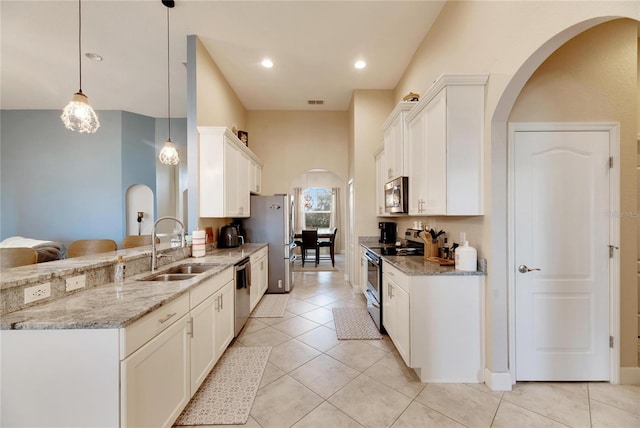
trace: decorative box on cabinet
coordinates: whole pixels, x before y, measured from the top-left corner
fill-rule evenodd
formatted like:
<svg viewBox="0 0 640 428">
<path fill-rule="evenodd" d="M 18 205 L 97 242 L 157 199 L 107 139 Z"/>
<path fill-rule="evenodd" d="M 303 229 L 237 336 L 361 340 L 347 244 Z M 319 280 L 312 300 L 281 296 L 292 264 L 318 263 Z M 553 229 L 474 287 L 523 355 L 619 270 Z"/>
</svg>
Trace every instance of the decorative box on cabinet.
<svg viewBox="0 0 640 428">
<path fill-rule="evenodd" d="M 252 151 L 246 146 L 228 129 L 224 127 L 198 127 L 199 137 L 199 213 L 201 217 L 230 217 L 241 218 L 250 216 L 250 192 L 259 193 L 261 189 L 261 173 L 262 163 Z"/>
<path fill-rule="evenodd" d="M 383 124 L 384 132 L 384 150 L 385 168 L 386 172 L 384 182 L 385 183 L 398 177 L 407 175 L 408 167 L 407 145 L 405 140 L 407 136 L 407 120 L 406 122 L 407 113 L 417 104 L 414 102 L 400 102 L 389 115 Z"/>
<path fill-rule="evenodd" d="M 408 169 L 410 188 L 409 213 L 415 215 L 483 215 L 483 200 L 482 185 L 483 179 L 482 158 L 484 123 L 484 93 L 488 75 L 445 75 L 440 77 L 407 115 L 409 156 Z"/>
</svg>

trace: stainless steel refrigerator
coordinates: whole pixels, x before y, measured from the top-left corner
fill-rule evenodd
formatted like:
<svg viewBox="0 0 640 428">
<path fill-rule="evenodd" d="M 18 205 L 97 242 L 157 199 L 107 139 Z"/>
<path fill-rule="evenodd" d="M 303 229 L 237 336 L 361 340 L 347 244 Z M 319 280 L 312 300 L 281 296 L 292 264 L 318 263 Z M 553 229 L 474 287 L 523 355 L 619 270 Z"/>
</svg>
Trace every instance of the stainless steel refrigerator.
<svg viewBox="0 0 640 428">
<path fill-rule="evenodd" d="M 251 216 L 242 221 L 242 226 L 246 242 L 257 243 L 268 243 L 268 288 L 267 293 L 287 293 L 294 287 L 292 268 L 295 257 L 293 253 L 293 237 L 292 226 L 293 222 L 292 197 L 286 194 L 280 194 L 271 196 L 252 195 L 250 203 Z"/>
</svg>

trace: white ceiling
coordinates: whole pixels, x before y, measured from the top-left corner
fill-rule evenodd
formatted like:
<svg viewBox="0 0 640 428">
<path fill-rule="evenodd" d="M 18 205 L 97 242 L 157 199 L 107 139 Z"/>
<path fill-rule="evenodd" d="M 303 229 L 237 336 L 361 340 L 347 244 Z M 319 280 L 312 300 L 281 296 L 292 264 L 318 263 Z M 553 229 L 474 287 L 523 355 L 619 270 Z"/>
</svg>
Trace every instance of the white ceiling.
<svg viewBox="0 0 640 428">
<path fill-rule="evenodd" d="M 175 8 L 171 9 L 171 117 L 186 117 L 186 35 L 198 35 L 247 110 L 347 110 L 353 89 L 393 89 L 442 7 L 445 1 L 231 1 L 177 0 Z M 124 110 L 155 117 L 167 117 L 167 74 L 166 9 L 159 0 L 82 0 L 82 51 L 99 53 L 105 60 L 97 63 L 82 56 L 83 76 L 82 88 L 96 110 Z M 78 3 L 74 0 L 29 1 L 25 0 L 0 0 L 0 79 L 2 109 L 61 109 L 78 89 Z M 270 57 L 276 64 L 271 70 L 259 66 L 263 57 Z M 357 70 L 352 66 L 357 59 L 364 59 L 368 65 L 365 70 Z M 308 99 L 325 100 L 324 106 L 307 106 Z"/>
</svg>

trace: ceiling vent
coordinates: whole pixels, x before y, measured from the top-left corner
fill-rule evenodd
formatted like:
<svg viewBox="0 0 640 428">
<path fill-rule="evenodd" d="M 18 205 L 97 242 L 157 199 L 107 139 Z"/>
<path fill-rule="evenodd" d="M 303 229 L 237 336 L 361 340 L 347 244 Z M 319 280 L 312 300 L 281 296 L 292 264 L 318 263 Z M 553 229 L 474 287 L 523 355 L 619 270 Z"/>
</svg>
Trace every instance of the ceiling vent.
<svg viewBox="0 0 640 428">
<path fill-rule="evenodd" d="M 322 105 L 324 104 L 324 100 L 309 100 L 306 102 L 310 105 Z"/>
</svg>

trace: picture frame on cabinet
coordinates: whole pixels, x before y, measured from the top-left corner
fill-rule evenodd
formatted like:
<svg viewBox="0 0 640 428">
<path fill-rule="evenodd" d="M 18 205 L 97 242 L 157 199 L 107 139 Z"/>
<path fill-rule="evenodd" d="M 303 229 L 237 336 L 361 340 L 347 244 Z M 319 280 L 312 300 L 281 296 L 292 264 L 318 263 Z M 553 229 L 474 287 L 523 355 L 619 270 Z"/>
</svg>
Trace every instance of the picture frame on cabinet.
<svg viewBox="0 0 640 428">
<path fill-rule="evenodd" d="M 248 132 L 240 130 L 238 130 L 237 133 L 238 138 L 248 147 Z"/>
</svg>

